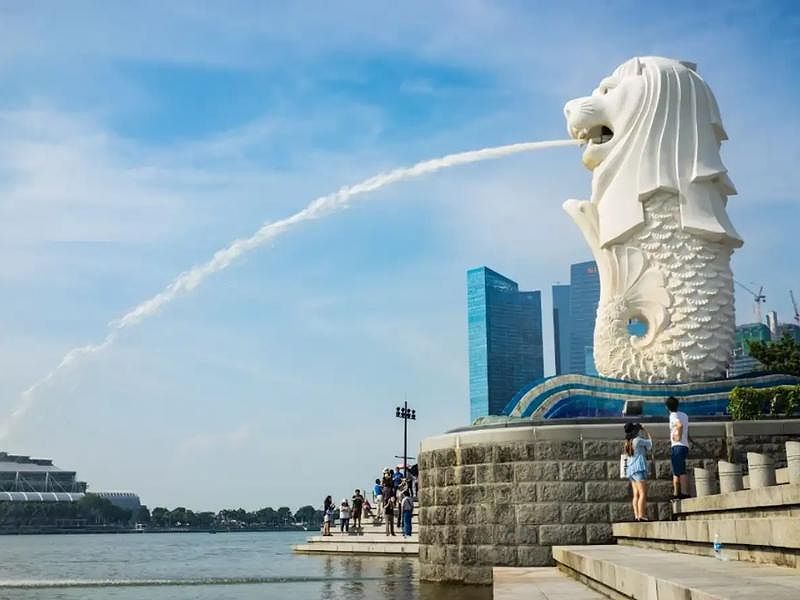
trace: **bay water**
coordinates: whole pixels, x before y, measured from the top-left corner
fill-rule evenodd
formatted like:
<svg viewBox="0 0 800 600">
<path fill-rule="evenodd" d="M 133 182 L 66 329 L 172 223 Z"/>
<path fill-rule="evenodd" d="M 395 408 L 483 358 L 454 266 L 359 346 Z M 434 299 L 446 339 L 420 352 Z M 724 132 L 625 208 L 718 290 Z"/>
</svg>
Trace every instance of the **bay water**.
<svg viewBox="0 0 800 600">
<path fill-rule="evenodd" d="M 297 600 L 490 600 L 492 596 L 490 587 L 445 586 L 418 582 L 418 559 L 377 556 L 351 556 L 297 555 L 292 553 L 291 546 L 305 542 L 309 534 L 302 532 L 226 532 L 216 534 L 196 533 L 0 536 L 0 600 L 61 599 L 65 600 L 136 599 L 171 600 L 175 599 L 222 600 L 278 599 Z"/>
</svg>

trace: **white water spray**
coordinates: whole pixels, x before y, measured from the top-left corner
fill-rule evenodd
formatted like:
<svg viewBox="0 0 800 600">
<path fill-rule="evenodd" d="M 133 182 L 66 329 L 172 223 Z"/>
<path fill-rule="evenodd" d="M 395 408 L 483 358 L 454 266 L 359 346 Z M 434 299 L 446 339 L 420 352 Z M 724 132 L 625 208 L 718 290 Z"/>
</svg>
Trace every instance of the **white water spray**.
<svg viewBox="0 0 800 600">
<path fill-rule="evenodd" d="M 235 260 L 244 254 L 261 246 L 302 222 L 323 217 L 349 207 L 349 201 L 353 198 L 403 180 L 414 178 L 448 168 L 545 148 L 576 145 L 581 144 L 582 140 L 557 140 L 551 141 L 521 143 L 452 154 L 379 174 L 354 185 L 346 186 L 331 194 L 317 198 L 300 211 L 282 220 L 266 223 L 250 237 L 237 239 L 226 247 L 216 252 L 210 260 L 180 274 L 162 292 L 143 302 L 121 317 L 109 323 L 109 333 L 100 344 L 91 344 L 70 350 L 56 367 L 22 393 L 20 402 L 9 418 L 0 428 L 0 440 L 7 438 L 13 425 L 27 413 L 33 405 L 36 392 L 52 380 L 59 372 L 84 358 L 108 348 L 122 330 L 135 325 L 156 314 L 165 306 L 184 293 L 194 290 L 208 277 L 226 268 Z"/>
</svg>

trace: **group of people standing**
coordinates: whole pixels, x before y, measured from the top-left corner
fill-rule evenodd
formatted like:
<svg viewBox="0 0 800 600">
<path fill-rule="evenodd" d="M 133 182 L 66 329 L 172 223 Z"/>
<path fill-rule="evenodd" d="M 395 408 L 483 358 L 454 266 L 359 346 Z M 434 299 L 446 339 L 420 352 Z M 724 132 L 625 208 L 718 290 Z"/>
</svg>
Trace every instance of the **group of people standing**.
<svg viewBox="0 0 800 600">
<path fill-rule="evenodd" d="M 634 516 L 637 522 L 649 520 L 647 516 L 648 454 L 652 449 L 653 445 L 652 437 L 647 428 L 639 423 L 631 422 L 624 425 L 625 437 L 623 456 L 626 464 L 624 474 L 631 483 L 633 496 L 632 501 Z M 688 416 L 679 410 L 679 399 L 670 396 L 665 403 L 670 414 L 669 422 L 671 449 L 671 465 L 673 480 L 673 499 L 689 498 L 689 485 L 686 464 L 689 447 L 689 423 Z"/>
<path fill-rule="evenodd" d="M 416 466 L 409 468 L 407 477 L 398 466 L 394 471 L 390 468 L 385 469 L 381 478 L 376 479 L 373 491 L 373 500 L 378 512 L 373 516 L 372 505 L 357 488 L 351 499 L 344 498 L 337 507 L 330 495 L 325 498 L 323 506 L 323 536 L 332 536 L 331 529 L 338 509 L 341 533 L 349 533 L 351 528 L 358 530 L 362 527 L 362 517 L 384 519 L 386 527 L 386 535 L 395 536 L 395 519 L 398 528 L 402 528 L 402 536 L 412 536 L 412 520 L 414 505 L 416 475 Z"/>
<path fill-rule="evenodd" d="M 341 533 L 349 533 L 352 520 L 352 527 L 355 529 L 360 529 L 362 525 L 362 515 L 368 518 L 372 516 L 372 509 L 370 503 L 362 494 L 360 489 L 356 489 L 350 501 L 345 498 L 343 498 L 338 508 L 339 512 L 340 526 Z M 335 517 L 336 507 L 330 495 L 325 498 L 323 508 L 323 536 L 328 536 L 332 535 L 330 529 Z"/>
<path fill-rule="evenodd" d="M 390 468 L 385 469 L 382 478 L 375 479 L 374 494 L 375 501 L 378 508 L 378 518 L 382 517 L 385 521 L 385 531 L 387 536 L 395 536 L 395 514 L 398 528 L 402 527 L 403 537 L 412 536 L 412 522 L 414 503 L 414 491 L 416 478 L 410 469 L 407 478 L 398 466 L 393 472 Z"/>
</svg>

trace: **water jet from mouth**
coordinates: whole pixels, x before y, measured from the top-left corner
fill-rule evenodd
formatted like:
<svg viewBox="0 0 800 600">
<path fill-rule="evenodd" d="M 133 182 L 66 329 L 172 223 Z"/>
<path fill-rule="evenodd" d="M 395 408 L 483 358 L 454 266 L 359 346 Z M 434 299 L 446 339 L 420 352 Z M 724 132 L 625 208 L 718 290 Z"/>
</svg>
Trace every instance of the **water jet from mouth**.
<svg viewBox="0 0 800 600">
<path fill-rule="evenodd" d="M 321 218 L 349 207 L 351 199 L 401 181 L 411 179 L 456 166 L 496 159 L 520 153 L 548 148 L 580 145 L 583 141 L 571 139 L 520 143 L 452 154 L 379 174 L 314 200 L 298 212 L 281 220 L 265 223 L 251 237 L 237 239 L 226 247 L 217 251 L 207 262 L 195 266 L 179 275 L 159 293 L 144 301 L 122 316 L 108 324 L 108 333 L 102 342 L 74 348 L 67 352 L 58 365 L 22 393 L 19 403 L 8 419 L 0 427 L 0 441 L 8 436 L 14 424 L 24 417 L 33 405 L 38 391 L 56 377 L 63 370 L 77 364 L 83 359 L 110 347 L 122 330 L 136 325 L 160 312 L 162 308 L 183 294 L 193 291 L 210 276 L 224 269 L 241 256 L 260 247 L 303 222 Z"/>
</svg>

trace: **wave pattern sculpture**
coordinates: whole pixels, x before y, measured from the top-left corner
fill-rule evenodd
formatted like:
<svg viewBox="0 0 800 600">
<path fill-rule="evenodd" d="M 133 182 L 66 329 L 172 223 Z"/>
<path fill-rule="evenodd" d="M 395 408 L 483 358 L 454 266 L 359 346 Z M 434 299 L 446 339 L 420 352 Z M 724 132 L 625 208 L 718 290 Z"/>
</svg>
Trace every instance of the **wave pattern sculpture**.
<svg viewBox="0 0 800 600">
<path fill-rule="evenodd" d="M 568 200 L 563 206 L 581 230 L 594 255 L 600 275 L 601 292 L 594 336 L 594 354 L 597 371 L 605 377 L 652 383 L 703 381 L 723 377 L 734 342 L 735 326 L 732 273 L 729 265 L 733 250 L 744 243 L 726 215 L 727 197 L 737 193 L 720 158 L 720 144 L 726 137 L 715 98 L 692 64 L 659 57 L 644 57 L 628 60 L 602 81 L 591 96 L 568 101 L 564 110 L 571 137 L 587 140 L 582 162 L 593 172 L 591 201 Z M 633 336 L 628 331 L 629 320 L 637 320 L 647 327 L 643 336 Z"/>
</svg>

